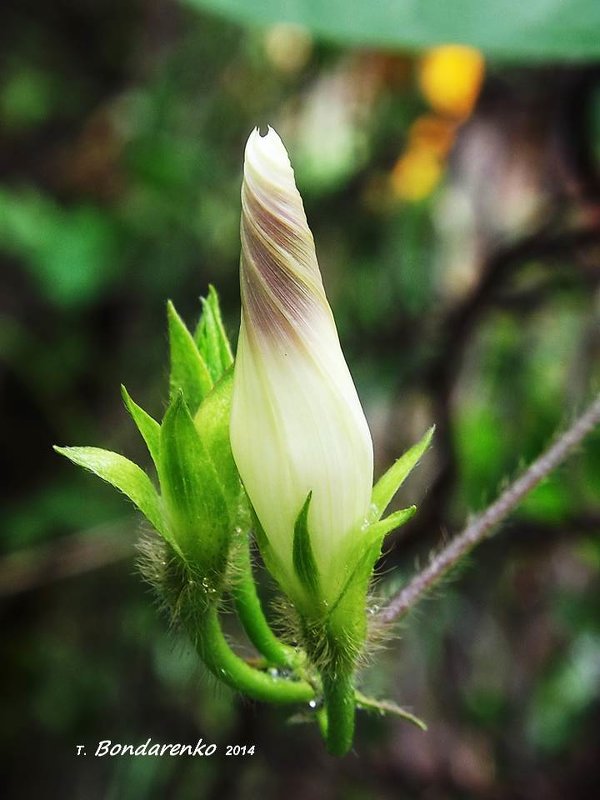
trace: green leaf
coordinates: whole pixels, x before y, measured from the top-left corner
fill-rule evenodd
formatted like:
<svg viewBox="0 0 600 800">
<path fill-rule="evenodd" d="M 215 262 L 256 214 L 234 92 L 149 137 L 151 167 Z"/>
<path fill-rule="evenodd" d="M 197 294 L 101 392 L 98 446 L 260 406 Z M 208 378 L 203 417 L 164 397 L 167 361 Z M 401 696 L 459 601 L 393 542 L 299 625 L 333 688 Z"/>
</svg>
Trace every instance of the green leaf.
<svg viewBox="0 0 600 800">
<path fill-rule="evenodd" d="M 60 447 L 54 446 L 54 450 L 76 464 L 89 470 L 125 494 L 139 509 L 159 533 L 169 540 L 161 508 L 159 495 L 146 473 L 137 465 L 119 454 L 94 447 Z"/>
<path fill-rule="evenodd" d="M 595 0 L 533 0 L 525 3 L 520 0 L 495 0 L 489 3 L 478 0 L 399 0 L 374 0 L 368 4 L 360 0 L 284 0 L 185 0 L 189 5 L 210 10 L 241 22 L 262 25 L 284 22 L 303 26 L 316 35 L 345 44 L 400 49 L 416 49 L 454 42 L 475 46 L 493 57 L 514 60 L 588 60 L 600 56 L 600 4 Z"/>
<path fill-rule="evenodd" d="M 212 390 L 213 382 L 207 366 L 199 352 L 192 336 L 170 301 L 167 306 L 170 348 L 170 400 L 174 399 L 179 391 L 183 392 L 186 403 L 193 413 L 198 408 L 202 400 Z"/>
<path fill-rule="evenodd" d="M 158 469 L 160 446 L 160 425 L 136 403 L 132 399 L 124 385 L 122 385 L 121 390 L 124 403 L 147 446 L 149 453 Z"/>
<path fill-rule="evenodd" d="M 374 486 L 371 501 L 372 510 L 369 516 L 369 522 L 375 522 L 379 520 L 395 494 L 429 446 L 436 427 L 432 426 L 426 433 L 419 442 L 402 455 L 387 471 Z"/>
<path fill-rule="evenodd" d="M 407 508 L 396 511 L 391 514 L 386 518 L 370 525 L 368 531 L 368 535 L 381 543 L 383 539 L 388 533 L 406 523 L 416 512 L 417 508 L 414 505 Z"/>
<path fill-rule="evenodd" d="M 303 588 L 316 599 L 320 596 L 320 586 L 319 575 L 310 540 L 310 536 L 308 528 L 308 515 L 312 492 L 309 492 L 295 523 L 293 545 L 293 563 L 296 574 Z"/>
<path fill-rule="evenodd" d="M 194 425 L 181 391 L 172 402 L 167 411 L 161 428 L 159 470 L 161 487 L 171 530 L 187 561 L 204 574 L 220 575 L 225 565 L 228 550 L 231 527 L 223 490 L 207 451 Z"/>
<path fill-rule="evenodd" d="M 233 363 L 233 356 L 229 340 L 225 331 L 222 320 L 218 295 L 214 287 L 210 284 L 208 298 L 201 298 L 203 309 L 194 337 L 199 351 L 209 369 L 212 379 L 216 383 Z"/>
<path fill-rule="evenodd" d="M 194 423 L 211 460 L 222 485 L 232 518 L 238 513 L 238 507 L 245 496 L 242 490 L 240 478 L 231 449 L 229 431 L 233 382 L 233 371 L 231 367 L 226 374 L 215 386 L 201 404 L 194 418 Z"/>
</svg>

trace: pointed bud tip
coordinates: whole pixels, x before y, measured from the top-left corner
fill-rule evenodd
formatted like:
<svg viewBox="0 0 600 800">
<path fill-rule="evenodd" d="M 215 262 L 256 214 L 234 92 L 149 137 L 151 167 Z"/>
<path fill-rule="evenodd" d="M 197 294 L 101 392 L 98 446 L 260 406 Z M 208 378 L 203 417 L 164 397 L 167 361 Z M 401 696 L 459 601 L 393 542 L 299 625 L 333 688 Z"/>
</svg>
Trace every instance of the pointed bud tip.
<svg viewBox="0 0 600 800">
<path fill-rule="evenodd" d="M 267 132 L 263 135 L 257 126 L 251 133 L 246 144 L 245 155 L 245 168 L 247 173 L 249 169 L 257 172 L 260 176 L 269 178 L 274 181 L 281 180 L 282 177 L 290 177 L 293 181 L 293 172 L 287 151 L 280 137 L 272 127 L 267 126 Z"/>
</svg>

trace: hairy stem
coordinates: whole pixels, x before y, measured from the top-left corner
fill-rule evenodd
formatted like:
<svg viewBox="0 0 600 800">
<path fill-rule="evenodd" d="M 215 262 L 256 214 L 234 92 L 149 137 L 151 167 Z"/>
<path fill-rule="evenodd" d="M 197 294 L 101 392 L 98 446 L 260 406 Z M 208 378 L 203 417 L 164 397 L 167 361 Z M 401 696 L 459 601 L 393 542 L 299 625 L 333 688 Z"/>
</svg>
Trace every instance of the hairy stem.
<svg viewBox="0 0 600 800">
<path fill-rule="evenodd" d="M 566 459 L 569 454 L 589 435 L 600 422 L 600 394 L 582 415 L 541 455 L 528 467 L 524 473 L 501 494 L 495 502 L 471 521 L 462 532 L 458 535 L 431 560 L 427 567 L 413 577 L 411 581 L 391 599 L 378 616 L 379 621 L 385 624 L 401 618 L 421 599 L 471 550 L 490 535 L 498 524 L 506 518 L 525 496 Z"/>
<path fill-rule="evenodd" d="M 195 641 L 199 654 L 208 668 L 217 678 L 238 691 L 254 699 L 277 704 L 306 703 L 315 697 L 314 688 L 306 682 L 289 680 L 262 672 L 252 667 L 232 651 L 221 629 L 216 608 L 210 607 L 203 619 Z"/>
<path fill-rule="evenodd" d="M 328 751 L 334 756 L 343 756 L 350 750 L 353 741 L 355 722 L 355 711 L 356 705 L 352 671 L 338 671 L 331 674 L 326 672 L 322 673 L 324 700 L 326 712 L 326 723 L 321 726 L 325 737 Z"/>
</svg>

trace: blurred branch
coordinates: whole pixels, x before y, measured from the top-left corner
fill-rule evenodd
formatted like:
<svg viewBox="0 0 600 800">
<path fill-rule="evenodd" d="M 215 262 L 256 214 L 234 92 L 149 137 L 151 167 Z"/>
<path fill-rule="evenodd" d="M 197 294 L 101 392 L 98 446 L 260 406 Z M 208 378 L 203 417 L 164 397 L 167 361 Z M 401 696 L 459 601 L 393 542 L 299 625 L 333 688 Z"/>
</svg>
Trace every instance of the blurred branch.
<svg viewBox="0 0 600 800">
<path fill-rule="evenodd" d="M 479 317 L 482 311 L 497 295 L 498 290 L 513 268 L 525 262 L 537 260 L 555 262 L 567 257 L 571 260 L 582 249 L 600 246 L 600 227 L 596 225 L 576 230 L 554 233 L 554 220 L 542 230 L 508 245 L 494 250 L 487 259 L 482 268 L 481 279 L 472 292 L 464 300 L 451 310 L 441 325 L 442 335 L 440 339 L 445 345 L 428 369 L 428 375 L 433 381 L 442 372 L 452 374 L 454 370 L 454 364 L 448 364 L 448 352 L 454 354 L 461 351 L 471 332 L 474 323 Z"/>
<path fill-rule="evenodd" d="M 554 542 L 563 541 L 600 532 L 600 513 L 584 513 L 577 515 L 570 515 L 553 522 L 530 519 L 520 519 L 514 522 L 506 531 L 504 538 L 510 540 L 511 545 L 526 551 L 534 551 L 541 547 L 545 547 Z"/>
<path fill-rule="evenodd" d="M 595 64 L 582 69 L 566 70 L 559 81 L 556 93 L 557 110 L 554 121 L 554 135 L 556 146 L 561 158 L 568 190 L 580 203 L 594 205 L 600 202 L 600 174 L 598 158 L 595 151 L 596 143 L 593 126 L 590 122 L 593 117 L 596 94 L 600 80 L 600 67 Z"/>
<path fill-rule="evenodd" d="M 390 623 L 402 617 L 420 600 L 467 554 L 477 545 L 486 539 L 493 531 L 515 508 L 521 500 L 570 455 L 573 450 L 589 435 L 600 422 L 600 394 L 585 412 L 513 483 L 502 493 L 498 499 L 483 512 L 477 516 L 444 548 L 432 558 L 428 566 L 414 577 L 400 592 L 393 597 L 379 615 L 379 620 L 383 623 Z"/>
<path fill-rule="evenodd" d="M 453 387 L 460 372 L 460 366 L 466 346 L 472 341 L 475 330 L 488 309 L 493 306 L 502 305 L 505 286 L 517 267 L 532 261 L 555 263 L 567 258 L 571 263 L 584 254 L 596 253 L 600 247 L 600 226 L 592 225 L 576 229 L 555 231 L 560 225 L 558 209 L 551 219 L 540 229 L 514 242 L 499 246 L 490 253 L 482 265 L 479 281 L 465 298 L 449 310 L 436 327 L 428 348 L 432 354 L 418 374 L 409 378 L 408 383 L 418 383 L 425 388 L 432 399 L 432 417 L 436 423 L 436 445 L 439 461 L 438 473 L 430 490 L 427 509 L 403 535 L 404 542 L 408 536 L 416 541 L 422 541 L 425 532 L 437 529 L 442 522 L 456 476 L 456 461 L 450 404 Z M 590 284 L 595 285 L 600 279 L 600 268 L 595 273 L 587 275 Z"/>
<path fill-rule="evenodd" d="M 88 572 L 133 556 L 138 527 L 137 521 L 127 521 L 107 526 L 100 526 L 91 530 L 63 537 L 58 541 L 19 551 L 3 558 L 0 562 L 0 596 L 12 595 L 31 590 L 54 581 Z"/>
</svg>

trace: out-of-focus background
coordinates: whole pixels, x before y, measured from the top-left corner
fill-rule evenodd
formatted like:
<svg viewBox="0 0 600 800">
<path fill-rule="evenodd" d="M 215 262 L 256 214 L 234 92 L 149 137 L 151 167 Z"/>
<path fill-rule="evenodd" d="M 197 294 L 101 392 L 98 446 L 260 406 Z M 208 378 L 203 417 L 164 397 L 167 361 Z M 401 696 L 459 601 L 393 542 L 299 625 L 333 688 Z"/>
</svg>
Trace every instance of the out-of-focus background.
<svg viewBox="0 0 600 800">
<path fill-rule="evenodd" d="M 381 566 L 381 592 L 400 583 L 551 440 L 600 385 L 600 8 L 594 0 L 422 3 L 201 0 L 5 0 L 0 7 L 0 232 L 1 528 L 0 793 L 7 798 L 264 798 L 582 800 L 600 796 L 600 437 L 596 434 L 570 462 L 528 498 L 499 536 L 476 551 L 466 568 L 419 608 L 364 673 L 365 688 L 410 708 L 430 724 L 427 735 L 395 719 L 360 715 L 354 753 L 340 761 L 327 757 L 314 725 L 287 725 L 285 712 L 242 701 L 205 678 L 183 638 L 169 628 L 134 567 L 139 522 L 124 498 L 54 455 L 51 444 L 95 444 L 148 462 L 120 401 L 120 382 L 154 415 L 161 415 L 167 395 L 166 298 L 193 324 L 209 282 L 220 290 L 227 328 L 235 338 L 238 322 L 239 192 L 244 142 L 253 125 L 271 123 L 282 134 L 292 157 L 343 344 L 373 431 L 378 473 L 435 421 L 435 446 L 404 488 L 398 503 L 418 502 L 420 513 L 391 543 Z M 195 742 L 199 736 L 219 744 L 255 744 L 255 756 L 204 759 L 93 758 L 96 742 Z"/>
</svg>

